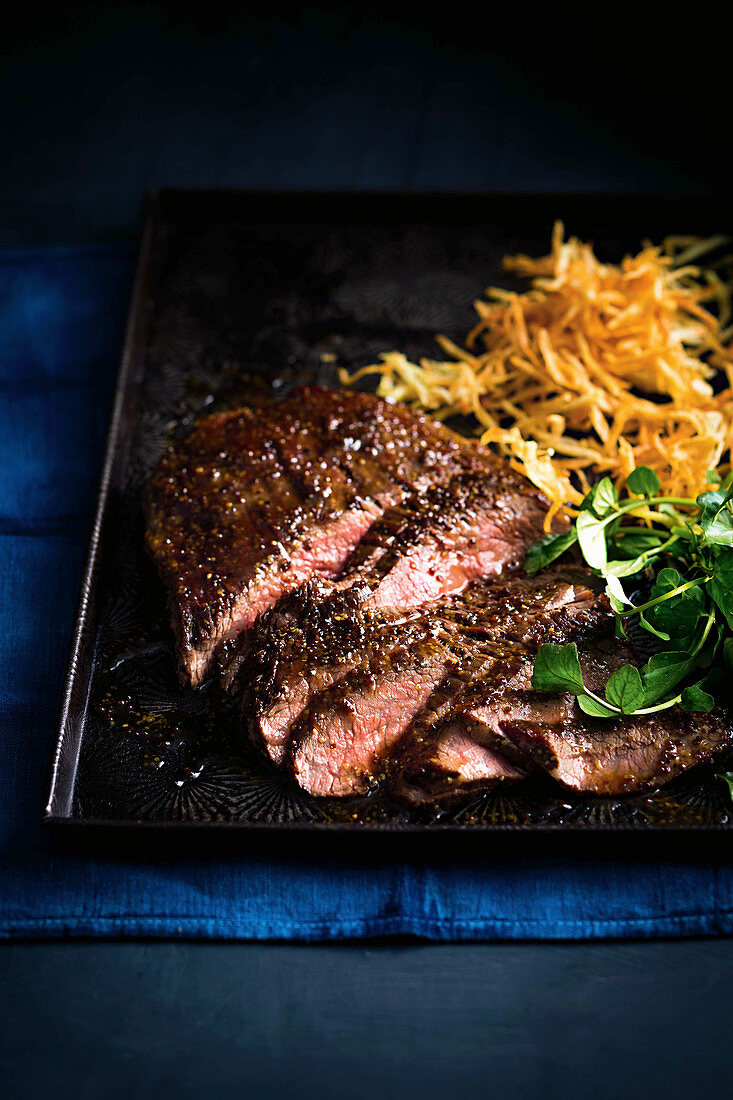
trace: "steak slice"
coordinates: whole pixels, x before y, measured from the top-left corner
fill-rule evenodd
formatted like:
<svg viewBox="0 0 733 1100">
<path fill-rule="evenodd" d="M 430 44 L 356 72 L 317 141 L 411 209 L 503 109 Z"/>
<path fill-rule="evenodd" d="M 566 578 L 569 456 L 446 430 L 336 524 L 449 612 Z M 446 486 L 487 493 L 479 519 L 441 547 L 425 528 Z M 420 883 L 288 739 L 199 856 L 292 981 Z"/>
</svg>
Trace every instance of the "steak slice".
<svg viewBox="0 0 733 1100">
<path fill-rule="evenodd" d="M 530 698 L 528 693 L 506 696 L 504 718 L 497 721 L 495 710 L 478 707 L 466 716 L 465 730 L 470 736 L 513 760 L 528 765 L 535 763 L 569 788 L 598 795 L 615 796 L 662 785 L 689 768 L 709 761 L 717 753 L 733 743 L 730 720 L 720 711 L 709 714 L 687 714 L 679 708 L 643 717 L 630 717 L 618 722 L 592 719 L 582 713 L 572 697 L 549 702 Z"/>
<path fill-rule="evenodd" d="M 449 721 L 444 725 L 440 725 L 422 738 L 405 737 L 402 752 L 398 753 L 390 768 L 390 792 L 395 798 L 413 805 L 428 804 L 445 804 L 460 800 L 502 782 L 523 779 L 527 774 L 525 769 L 509 761 L 487 745 L 482 744 L 469 735 L 462 721 Z"/>
<path fill-rule="evenodd" d="M 434 485 L 392 507 L 368 530 L 334 587 L 338 590 L 356 588 L 366 608 L 377 609 L 408 610 L 463 591 L 473 580 L 518 568 L 530 543 L 539 537 L 545 510 L 542 498 L 502 470 L 492 470 L 454 478 L 446 484 Z"/>
<path fill-rule="evenodd" d="M 254 636 L 240 660 L 231 662 L 225 677 L 225 685 L 231 687 L 238 680 L 244 693 L 243 715 L 256 740 L 276 763 L 281 763 L 287 751 L 291 727 L 299 718 L 312 698 L 353 671 L 368 664 L 370 653 L 375 646 L 386 643 L 389 648 L 424 638 L 426 630 L 418 620 L 375 614 L 359 607 L 333 614 L 326 598 L 332 590 L 322 580 L 315 578 L 287 594 L 258 622 Z"/>
<path fill-rule="evenodd" d="M 295 726 L 292 736 L 292 764 L 295 776 L 301 787 L 315 795 L 343 796 L 366 793 L 377 780 L 385 778 L 383 770 L 388 753 L 457 660 L 449 647 L 437 642 L 423 641 L 413 646 L 388 649 L 371 658 L 366 668 L 352 671 L 336 684 L 317 696 Z"/>
<path fill-rule="evenodd" d="M 166 450 L 146 487 L 147 545 L 166 587 L 181 668 L 194 687 L 214 673 L 221 653 L 282 595 L 312 576 L 336 577 L 371 526 L 389 509 L 411 496 L 435 492 L 433 487 L 465 484 L 474 478 L 515 502 L 530 518 L 520 527 L 525 541 L 502 550 L 506 561 L 514 561 L 540 530 L 546 502 L 525 480 L 486 450 L 405 407 L 364 394 L 311 387 L 293 392 L 284 402 L 216 414 L 201 420 L 189 435 Z"/>
</svg>

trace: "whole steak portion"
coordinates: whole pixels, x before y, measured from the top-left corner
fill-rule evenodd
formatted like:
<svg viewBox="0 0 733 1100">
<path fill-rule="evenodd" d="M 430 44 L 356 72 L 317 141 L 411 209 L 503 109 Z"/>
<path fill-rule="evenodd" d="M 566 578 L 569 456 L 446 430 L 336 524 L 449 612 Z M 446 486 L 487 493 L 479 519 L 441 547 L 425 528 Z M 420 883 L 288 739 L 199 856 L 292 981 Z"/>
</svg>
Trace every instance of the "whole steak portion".
<svg viewBox="0 0 733 1100">
<path fill-rule="evenodd" d="M 544 498 L 506 464 L 478 446 L 425 417 L 367 394 L 311 387 L 295 391 L 283 402 L 219 413 L 202 420 L 186 438 L 167 447 L 145 491 L 146 543 L 166 587 L 182 673 L 196 687 L 217 672 L 226 653 L 281 596 L 313 577 L 336 578 L 372 527 L 381 521 L 378 534 L 339 587 L 363 581 L 364 598 L 376 606 L 415 606 L 448 592 L 460 592 L 473 578 L 519 564 L 529 543 L 540 534 L 547 505 Z"/>
</svg>

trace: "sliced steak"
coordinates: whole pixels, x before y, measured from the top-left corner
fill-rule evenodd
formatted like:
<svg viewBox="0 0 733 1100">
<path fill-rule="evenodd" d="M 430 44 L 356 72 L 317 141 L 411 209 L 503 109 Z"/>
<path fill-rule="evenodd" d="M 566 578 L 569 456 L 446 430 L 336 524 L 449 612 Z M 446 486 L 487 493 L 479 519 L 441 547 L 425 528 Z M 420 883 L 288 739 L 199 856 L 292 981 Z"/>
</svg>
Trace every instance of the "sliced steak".
<svg viewBox="0 0 733 1100">
<path fill-rule="evenodd" d="M 331 590 L 320 579 L 313 579 L 285 596 L 260 621 L 241 661 L 231 661 L 224 684 L 231 687 L 237 678 L 243 693 L 243 715 L 247 725 L 275 763 L 281 763 L 286 753 L 291 729 L 312 698 L 356 669 L 367 665 L 373 648 L 386 641 L 389 648 L 423 639 L 426 632 L 422 623 L 407 618 L 378 615 L 359 607 L 333 614 L 327 598 Z"/>
<path fill-rule="evenodd" d="M 619 721 L 588 718 L 580 709 L 574 695 L 538 693 L 531 688 L 531 664 L 518 669 L 507 679 L 500 675 L 490 675 L 482 682 L 476 683 L 455 708 L 454 719 L 468 736 L 520 767 L 539 766 L 568 787 L 593 794 L 615 796 L 663 784 L 691 766 L 707 762 L 714 754 L 733 743 L 733 730 L 729 718 L 721 712 L 688 714 L 678 707 L 646 716 L 630 716 Z M 613 637 L 610 629 L 601 627 L 578 649 L 585 682 L 590 689 L 601 694 L 608 676 L 621 665 L 635 661 L 631 646 Z"/>
<path fill-rule="evenodd" d="M 231 662 L 230 679 L 239 676 L 243 699 L 243 720 L 255 739 L 278 764 L 286 753 L 290 728 L 314 696 L 356 669 L 366 667 L 374 647 L 407 645 L 442 634 L 450 637 L 462 653 L 470 653 L 477 640 L 519 639 L 537 628 L 538 617 L 567 605 L 569 617 L 608 616 L 608 605 L 595 605 L 591 585 L 599 586 L 587 570 L 557 569 L 536 578 L 512 577 L 477 582 L 459 596 L 444 599 L 427 609 L 404 614 L 370 610 L 356 587 L 341 595 L 339 602 L 329 598 L 330 584 L 316 578 L 288 594 L 260 621 L 242 663 Z"/>
<path fill-rule="evenodd" d="M 312 576 L 336 577 L 371 526 L 389 509 L 413 496 L 432 501 L 440 486 L 447 487 L 457 506 L 473 478 L 492 494 L 493 508 L 519 512 L 516 540 L 495 540 L 494 549 L 479 549 L 483 564 L 493 552 L 492 570 L 519 560 L 528 543 L 540 533 L 546 502 L 523 478 L 482 448 L 409 409 L 360 393 L 311 388 L 296 391 L 281 403 L 217 414 L 202 420 L 186 438 L 168 447 L 146 488 L 147 545 L 166 586 L 182 670 L 194 686 L 214 673 L 221 652 L 284 594 Z"/>
<path fill-rule="evenodd" d="M 422 738 L 404 737 L 402 750 L 390 766 L 390 792 L 397 799 L 414 805 L 425 804 L 444 804 L 468 797 L 472 794 L 505 781 L 515 781 L 525 777 L 526 770 L 502 757 L 494 750 L 471 737 L 462 721 L 450 721 L 439 725 Z"/>
<path fill-rule="evenodd" d="M 582 713 L 571 696 L 552 701 L 531 699 L 527 693 L 506 697 L 504 718 L 498 720 L 494 708 L 475 708 L 463 726 L 468 735 L 510 759 L 525 764 L 535 763 L 569 788 L 599 795 L 616 796 L 663 784 L 690 767 L 708 762 L 716 753 L 733 744 L 733 735 L 729 718 L 720 712 L 709 714 L 687 714 L 679 708 L 643 717 L 630 717 L 618 722 L 591 719 Z"/>
<path fill-rule="evenodd" d="M 489 585 L 475 585 L 463 600 L 451 601 L 451 615 L 465 641 L 476 640 L 495 658 L 487 661 L 478 654 L 472 665 L 464 667 L 465 676 L 448 678 L 404 736 L 390 768 L 390 788 L 395 798 L 415 804 L 452 801 L 471 795 L 478 787 L 491 786 L 500 781 L 521 779 L 536 766 L 531 756 L 517 752 L 512 744 L 509 751 L 472 736 L 472 724 L 466 721 L 466 712 L 476 697 L 484 703 L 492 685 L 496 689 L 497 709 L 501 709 L 503 696 L 530 685 L 534 658 L 538 645 L 549 636 L 559 642 L 582 639 L 600 627 L 606 629 L 612 617 L 605 597 L 599 597 L 600 582 L 585 569 L 556 567 L 533 579 L 522 575 Z M 471 750 L 471 743 L 482 751 Z"/>
<path fill-rule="evenodd" d="M 389 752 L 457 660 L 449 647 L 438 642 L 426 641 L 407 648 L 399 646 L 374 655 L 366 668 L 352 671 L 335 685 L 318 695 L 301 717 L 293 730 L 292 763 L 295 776 L 301 787 L 315 795 L 344 796 L 364 793 L 379 779 L 384 779 L 384 763 Z"/>
<path fill-rule="evenodd" d="M 389 509 L 367 532 L 334 587 L 339 591 L 357 586 L 365 606 L 372 609 L 408 610 L 463 591 L 471 581 L 519 567 L 529 544 L 537 538 L 544 518 L 544 507 L 540 496 L 531 493 L 504 469 L 494 470 L 457 477 L 444 485 L 433 485 L 423 493 L 412 496 Z"/>
<path fill-rule="evenodd" d="M 576 584 L 570 583 L 566 572 L 558 570 L 551 578 L 478 582 L 459 597 L 448 598 L 414 616 L 386 621 L 383 616 L 345 618 L 341 637 L 346 640 L 343 651 L 331 646 L 333 635 L 326 637 L 325 659 L 318 660 L 318 644 L 307 650 L 311 661 L 300 656 L 308 641 L 298 642 L 284 670 L 276 658 L 270 666 L 270 681 L 260 681 L 254 692 L 254 734 L 274 759 L 283 760 L 292 737 L 292 759 L 297 781 L 311 793 L 343 796 L 363 792 L 384 769 L 385 760 L 401 738 L 416 740 L 415 717 L 421 729 L 428 729 L 449 712 L 455 698 L 489 670 L 501 669 L 504 680 L 528 662 L 526 645 L 515 640 L 535 628 L 538 615 L 557 632 L 564 618 L 579 631 L 595 598 L 587 585 L 588 573 L 572 573 Z M 597 613 L 607 618 L 608 608 L 604 601 Z M 293 720 L 298 707 L 303 708 L 299 720 Z"/>
</svg>

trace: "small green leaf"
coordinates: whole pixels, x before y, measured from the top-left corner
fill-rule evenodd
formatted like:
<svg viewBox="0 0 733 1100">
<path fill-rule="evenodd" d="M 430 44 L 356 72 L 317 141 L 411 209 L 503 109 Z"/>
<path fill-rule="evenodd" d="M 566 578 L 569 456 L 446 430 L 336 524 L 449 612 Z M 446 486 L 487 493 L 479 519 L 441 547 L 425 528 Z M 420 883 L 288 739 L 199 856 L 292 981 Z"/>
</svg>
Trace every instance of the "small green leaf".
<svg viewBox="0 0 733 1100">
<path fill-rule="evenodd" d="M 632 576 L 640 572 L 646 566 L 646 560 L 643 556 L 635 559 L 622 561 L 615 561 L 607 564 L 604 574 L 607 576 L 611 575 L 618 578 Z"/>
<path fill-rule="evenodd" d="M 658 493 L 660 486 L 660 482 L 656 473 L 651 469 L 644 466 L 640 466 L 633 470 L 627 478 L 626 483 L 627 488 L 633 493 L 638 495 L 651 497 Z"/>
<path fill-rule="evenodd" d="M 693 666 L 693 661 L 688 652 L 682 651 L 669 651 L 653 655 L 641 671 L 641 677 L 644 689 L 644 706 L 651 706 L 672 693 L 673 689 L 688 675 Z"/>
<path fill-rule="evenodd" d="M 722 612 L 726 620 L 729 629 L 733 630 L 733 553 L 720 549 L 715 552 L 714 563 L 715 569 L 713 577 L 708 586 L 711 597 Z"/>
<path fill-rule="evenodd" d="M 576 694 L 584 692 L 584 687 L 576 644 L 557 645 L 550 643 L 543 643 L 539 648 L 535 661 L 532 678 L 532 685 L 536 690 L 546 692 L 569 692 Z"/>
<path fill-rule="evenodd" d="M 605 689 L 605 695 L 608 702 L 617 707 L 627 714 L 639 708 L 643 704 L 645 696 L 644 688 L 639 671 L 635 666 L 629 664 L 618 669 L 610 676 Z"/>
<path fill-rule="evenodd" d="M 639 530 L 622 526 L 621 531 L 622 537 L 617 538 L 614 543 L 614 554 L 619 558 L 626 560 L 634 560 L 649 551 L 656 549 L 667 536 L 661 532 L 649 529 Z"/>
<path fill-rule="evenodd" d="M 657 574 L 651 595 L 653 599 L 666 594 L 682 585 L 683 579 L 680 573 L 676 569 L 669 567 L 665 567 Z"/>
<path fill-rule="evenodd" d="M 578 517 L 576 523 L 577 536 L 581 551 L 586 562 L 592 568 L 604 570 L 607 563 L 607 555 L 606 532 L 604 522 L 600 520 L 591 511 L 582 511 Z"/>
<path fill-rule="evenodd" d="M 577 698 L 580 709 L 586 714 L 593 717 L 602 718 L 613 718 L 617 719 L 621 716 L 616 712 L 606 707 L 595 699 L 585 694 L 580 694 Z"/>
<path fill-rule="evenodd" d="M 596 484 L 589 494 L 592 508 L 596 515 L 603 518 L 615 511 L 618 505 L 618 493 L 612 481 L 609 477 L 604 477 Z"/>
<path fill-rule="evenodd" d="M 651 634 L 666 642 L 670 641 L 670 635 L 656 628 L 649 619 L 647 619 L 644 613 L 639 613 L 639 619 L 640 625 Z"/>
<path fill-rule="evenodd" d="M 721 484 L 721 477 L 717 470 L 707 470 L 705 477 L 706 483 L 718 486 Z"/>
<path fill-rule="evenodd" d="M 699 523 L 708 542 L 723 546 L 733 546 L 733 511 L 731 511 L 731 489 L 726 490 L 722 488 L 700 495 L 697 499 L 697 503 L 701 510 L 699 519 Z"/>
<path fill-rule="evenodd" d="M 524 571 L 530 575 L 534 575 L 553 561 L 559 557 L 577 541 L 577 535 L 574 527 L 567 532 L 560 534 L 551 534 L 542 539 L 535 542 L 528 549 L 524 562 Z"/>
<path fill-rule="evenodd" d="M 648 618 L 656 629 L 675 637 L 690 640 L 696 635 L 698 623 L 705 613 L 705 597 L 700 587 L 690 589 L 649 609 Z M 661 594 L 654 587 L 653 596 Z"/>
<path fill-rule="evenodd" d="M 707 692 L 702 686 L 703 681 L 685 688 L 682 693 L 680 704 L 683 710 L 694 712 L 702 712 L 707 713 L 711 711 L 715 705 L 715 701 L 712 695 Z"/>
</svg>

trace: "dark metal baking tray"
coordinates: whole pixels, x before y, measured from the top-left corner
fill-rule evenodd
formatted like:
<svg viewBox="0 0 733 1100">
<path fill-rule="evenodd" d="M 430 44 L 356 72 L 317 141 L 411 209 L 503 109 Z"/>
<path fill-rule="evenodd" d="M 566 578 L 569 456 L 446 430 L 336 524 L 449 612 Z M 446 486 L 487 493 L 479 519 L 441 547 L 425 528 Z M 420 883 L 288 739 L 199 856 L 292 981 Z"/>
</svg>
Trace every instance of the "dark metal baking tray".
<svg viewBox="0 0 733 1100">
<path fill-rule="evenodd" d="M 594 241 L 601 255 L 614 261 L 645 239 L 659 240 L 667 234 L 725 232 L 728 214 L 717 201 L 632 196 L 331 194 L 162 191 L 147 200 L 134 289 L 91 542 L 71 649 L 45 816 L 50 823 L 211 827 L 431 833 L 438 831 L 599 832 L 730 829 L 733 815 L 727 793 L 712 767 L 698 769 L 657 791 L 618 799 L 577 797 L 544 777 L 488 792 L 462 806 L 441 812 L 405 809 L 391 803 L 382 791 L 357 801 L 313 800 L 259 758 L 238 730 L 236 720 L 210 691 L 186 691 L 178 685 L 162 591 L 142 547 L 141 489 L 166 440 L 203 412 L 240 402 L 256 391 L 282 392 L 305 380 L 337 385 L 337 366 L 362 366 L 394 347 L 413 355 L 436 354 L 435 332 L 461 339 L 473 324 L 472 302 L 488 284 L 502 283 L 501 256 L 510 251 L 545 252 L 554 219 L 563 218 L 568 231 Z"/>
</svg>

